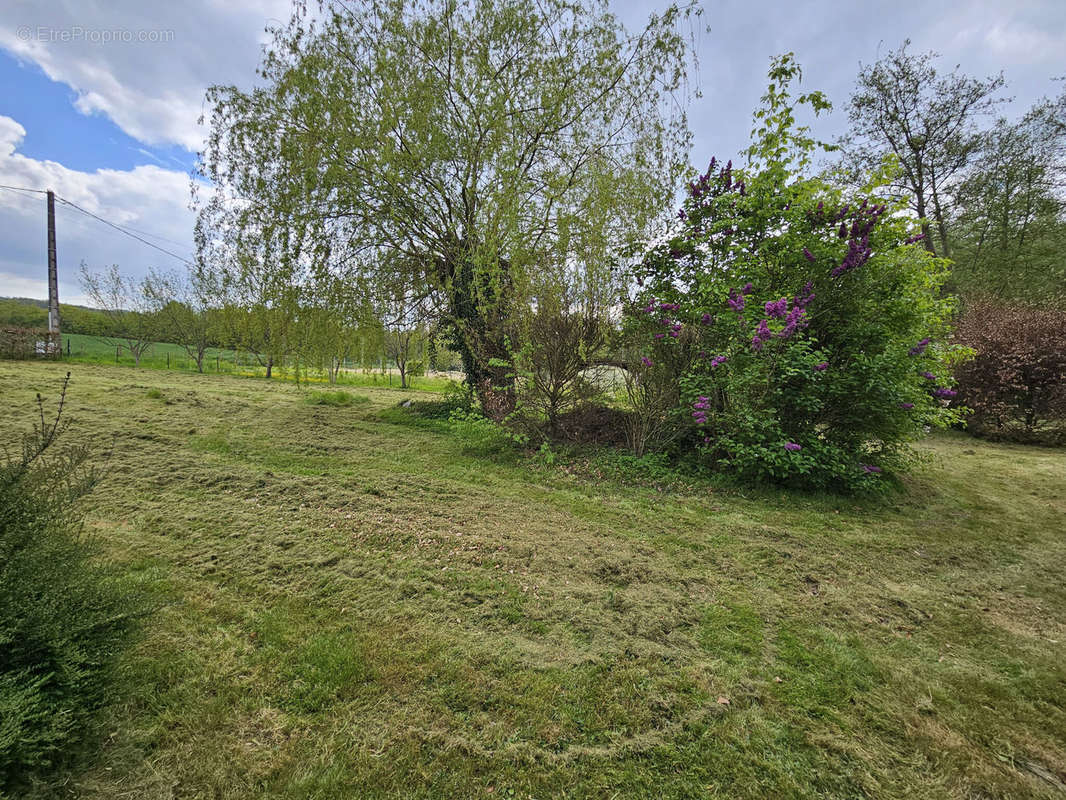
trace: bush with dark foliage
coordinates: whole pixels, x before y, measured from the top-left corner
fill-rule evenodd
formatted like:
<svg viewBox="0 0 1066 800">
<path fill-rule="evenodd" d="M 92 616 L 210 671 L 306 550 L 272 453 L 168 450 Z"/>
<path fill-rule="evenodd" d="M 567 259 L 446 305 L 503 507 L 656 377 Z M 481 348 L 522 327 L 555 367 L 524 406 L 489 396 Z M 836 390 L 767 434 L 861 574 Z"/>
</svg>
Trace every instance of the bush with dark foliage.
<svg viewBox="0 0 1066 800">
<path fill-rule="evenodd" d="M 95 478 L 88 464 L 89 452 L 85 447 L 56 448 L 64 427 L 60 422 L 66 390 L 65 383 L 55 419 L 46 421 L 42 400 L 38 397 L 39 419 L 17 453 L 8 453 L 0 466 L 0 791 L 14 788 L 30 776 L 62 760 L 106 697 L 116 656 L 123 651 L 146 608 L 143 594 L 128 587 L 119 576 L 92 561 L 90 544 L 81 533 L 75 501 L 91 488 Z"/>
<path fill-rule="evenodd" d="M 957 327 L 956 338 L 959 343 L 974 349 L 975 357 L 957 367 L 958 393 L 956 402 L 973 410 L 968 422 L 971 432 L 979 435 L 1016 441 L 1051 444 L 1066 444 L 1066 311 L 996 303 L 992 301 L 977 301 L 969 303 Z"/>
</svg>

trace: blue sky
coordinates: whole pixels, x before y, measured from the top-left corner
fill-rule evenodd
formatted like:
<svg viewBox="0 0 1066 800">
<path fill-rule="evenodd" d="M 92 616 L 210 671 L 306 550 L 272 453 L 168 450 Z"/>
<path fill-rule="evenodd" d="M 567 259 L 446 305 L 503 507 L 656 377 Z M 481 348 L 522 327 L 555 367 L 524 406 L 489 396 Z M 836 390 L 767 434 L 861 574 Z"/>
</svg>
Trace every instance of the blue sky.
<svg viewBox="0 0 1066 800">
<path fill-rule="evenodd" d="M 23 155 L 36 160 L 57 160 L 72 170 L 91 171 L 101 168 L 127 170 L 142 164 L 158 164 L 167 168 L 189 171 L 195 167 L 195 154 L 179 145 L 150 145 L 129 135 L 109 118 L 99 113 L 85 114 L 74 107 L 79 93 L 66 84 L 50 79 L 36 63 L 19 60 L 9 53 L 0 51 L 0 82 L 6 89 L 0 103 L 0 114 L 16 119 L 27 131 L 19 150 Z"/>
<path fill-rule="evenodd" d="M 54 0 L 46 4 L 7 0 L 0 27 L 0 184 L 55 189 L 60 195 L 101 216 L 159 238 L 152 240 L 183 255 L 191 254 L 193 214 L 189 208 L 190 173 L 205 132 L 197 121 L 204 109 L 204 90 L 212 83 L 252 84 L 267 25 L 289 17 L 289 0 L 192 0 L 178 5 L 115 0 L 106 3 Z M 873 0 L 853 4 L 831 0 L 705 0 L 703 22 L 712 29 L 698 36 L 700 71 L 696 82 L 704 95 L 689 110 L 695 141 L 692 162 L 703 167 L 712 155 L 727 159 L 743 149 L 771 55 L 793 50 L 805 71 L 804 87 L 824 90 L 837 105 L 836 113 L 815 123 L 815 132 L 828 140 L 847 125 L 843 108 L 861 62 L 869 63 L 910 37 L 914 51 L 936 50 L 942 54 L 941 67 L 983 76 L 1004 71 L 1014 101 L 1007 115 L 1022 114 L 1037 98 L 1063 91 L 1051 78 L 1066 74 L 1066 0 L 942 0 L 938 3 Z M 181 264 L 61 205 L 57 213 L 61 295 L 65 302 L 82 300 L 77 274 L 81 260 L 98 269 L 114 263 L 137 277 L 151 267 L 174 268 Z M 44 296 L 44 204 L 42 196 L 0 191 L 0 295 Z M 660 2 L 612 0 L 611 7 L 633 28 Z"/>
</svg>

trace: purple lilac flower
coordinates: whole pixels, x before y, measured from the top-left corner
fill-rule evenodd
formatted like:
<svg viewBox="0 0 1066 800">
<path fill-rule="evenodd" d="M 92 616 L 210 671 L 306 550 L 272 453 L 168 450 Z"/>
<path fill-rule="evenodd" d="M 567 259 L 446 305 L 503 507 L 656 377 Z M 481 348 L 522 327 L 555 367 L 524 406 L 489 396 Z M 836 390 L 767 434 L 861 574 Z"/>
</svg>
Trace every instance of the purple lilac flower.
<svg viewBox="0 0 1066 800">
<path fill-rule="evenodd" d="M 784 328 L 776 335 L 780 338 L 789 338 L 801 326 L 806 326 L 805 316 L 806 312 L 803 308 L 797 307 L 792 310 L 788 315 L 786 319 Z"/>
<path fill-rule="evenodd" d="M 708 313 L 704 313 L 701 317 L 701 323 L 705 325 L 710 325 L 713 321 L 713 317 Z"/>
<path fill-rule="evenodd" d="M 842 263 L 831 271 L 832 277 L 838 277 L 843 274 L 864 264 L 872 256 L 872 250 L 869 246 L 869 240 L 867 235 L 863 235 L 862 239 L 853 239 L 849 240 L 848 251 Z"/>
<path fill-rule="evenodd" d="M 741 290 L 742 295 L 747 295 L 751 294 L 754 290 L 753 284 L 751 282 L 747 282 Z"/>
<path fill-rule="evenodd" d="M 711 360 L 710 365 L 713 368 L 720 366 L 728 361 L 728 356 L 716 356 Z"/>
<path fill-rule="evenodd" d="M 699 396 L 696 402 L 693 403 L 693 409 L 692 416 L 697 424 L 706 424 L 707 411 L 710 407 L 710 401 L 708 397 L 704 396 Z"/>
<path fill-rule="evenodd" d="M 905 244 L 913 244 L 920 241 L 925 238 L 925 234 L 921 233 L 907 238 L 905 241 Z"/>
<path fill-rule="evenodd" d="M 848 229 L 846 223 L 842 222 L 839 229 L 838 234 L 839 238 L 843 239 L 847 238 Z"/>
<path fill-rule="evenodd" d="M 657 340 L 662 339 L 664 338 L 666 334 L 661 332 L 654 334 L 654 338 Z"/>
<path fill-rule="evenodd" d="M 813 262 L 817 259 L 815 257 L 808 248 L 804 247 L 803 249 L 803 253 L 805 257 L 808 261 Z"/>
<path fill-rule="evenodd" d="M 686 212 L 683 209 L 679 210 L 678 215 L 679 219 L 683 221 L 686 219 Z"/>
<path fill-rule="evenodd" d="M 813 286 L 812 282 L 808 281 L 801 291 L 801 296 L 797 296 L 792 299 L 795 306 L 805 309 L 814 298 Z"/>
<path fill-rule="evenodd" d="M 814 366 L 814 371 L 825 371 L 829 366 L 828 362 L 822 362 Z"/>
<path fill-rule="evenodd" d="M 787 451 L 794 452 L 800 451 L 803 447 L 799 444 L 794 442 L 789 441 L 784 444 L 784 447 Z"/>
<path fill-rule="evenodd" d="M 645 367 L 649 367 L 653 366 L 653 361 L 649 357 L 645 356 L 641 358 L 641 364 Z"/>
<path fill-rule="evenodd" d="M 757 327 L 754 335 L 752 339 L 752 346 L 754 350 L 761 351 L 764 343 L 774 336 L 768 327 L 766 319 L 762 319 Z"/>
<path fill-rule="evenodd" d="M 728 304 L 732 310 L 738 313 L 742 312 L 744 310 L 746 301 L 744 295 L 741 293 L 737 293 L 736 289 L 731 289 L 729 293 Z"/>
<path fill-rule="evenodd" d="M 920 355 L 924 352 L 931 340 L 928 337 L 921 340 L 909 350 L 909 355 L 914 356 Z"/>
<path fill-rule="evenodd" d="M 908 402 L 901 402 L 899 405 L 901 409 L 910 410 L 914 408 L 914 403 Z"/>
<path fill-rule="evenodd" d="M 783 297 L 776 301 L 769 301 L 765 302 L 764 307 L 765 312 L 769 317 L 776 318 L 783 318 L 788 312 L 788 308 L 789 302 L 787 298 Z"/>
<path fill-rule="evenodd" d="M 949 388 L 941 387 L 933 391 L 934 396 L 941 399 L 950 399 L 956 396 L 957 392 Z"/>
<path fill-rule="evenodd" d="M 932 373 L 928 371 L 921 373 L 921 375 L 928 380 L 936 380 L 936 376 Z"/>
<path fill-rule="evenodd" d="M 883 471 L 879 466 L 867 464 L 860 464 L 865 474 L 873 474 L 880 473 Z"/>
</svg>

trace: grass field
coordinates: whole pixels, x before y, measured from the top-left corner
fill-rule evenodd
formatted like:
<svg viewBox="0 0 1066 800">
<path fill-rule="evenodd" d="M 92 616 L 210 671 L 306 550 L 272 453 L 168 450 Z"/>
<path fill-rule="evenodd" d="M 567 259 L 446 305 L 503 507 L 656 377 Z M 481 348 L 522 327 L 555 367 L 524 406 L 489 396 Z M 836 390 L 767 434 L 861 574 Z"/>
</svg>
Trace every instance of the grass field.
<svg viewBox="0 0 1066 800">
<path fill-rule="evenodd" d="M 62 334 L 62 362 L 71 365 L 77 364 L 135 366 L 135 361 L 128 349 L 112 340 L 81 334 Z M 203 364 L 205 373 L 237 375 L 247 377 L 261 377 L 265 375 L 265 367 L 257 363 L 252 356 L 227 349 L 210 348 L 206 351 Z M 142 356 L 139 369 L 155 370 L 196 371 L 196 364 L 181 345 L 165 342 L 156 342 Z M 378 386 L 399 388 L 400 380 L 396 370 L 364 369 L 354 367 L 340 370 L 338 377 L 339 384 L 350 386 Z M 411 386 L 422 391 L 441 392 L 448 386 L 448 379 L 435 375 L 407 376 Z M 315 383 L 327 383 L 329 378 L 324 374 L 303 371 L 299 379 Z M 294 380 L 293 370 L 275 365 L 273 373 L 277 380 Z"/>
<path fill-rule="evenodd" d="M 989 444 L 949 435 L 922 445 L 931 458 L 900 495 L 876 502 L 768 492 L 739 493 L 690 484 L 643 485 L 638 471 L 609 469 L 609 460 L 568 458 L 549 464 L 413 416 L 397 402 L 419 395 L 372 387 L 358 390 L 370 401 L 315 404 L 293 383 L 75 364 L 68 402 L 69 439 L 112 450 L 101 487 L 85 501 L 88 523 L 107 555 L 157 587 L 163 605 L 123 670 L 125 689 L 108 710 L 87 761 L 28 797 L 138 798 L 694 798 L 1062 798 L 1066 793 L 1066 452 Z M 0 435 L 7 443 L 29 425 L 33 393 L 55 397 L 67 364 L 0 362 Z"/>
</svg>

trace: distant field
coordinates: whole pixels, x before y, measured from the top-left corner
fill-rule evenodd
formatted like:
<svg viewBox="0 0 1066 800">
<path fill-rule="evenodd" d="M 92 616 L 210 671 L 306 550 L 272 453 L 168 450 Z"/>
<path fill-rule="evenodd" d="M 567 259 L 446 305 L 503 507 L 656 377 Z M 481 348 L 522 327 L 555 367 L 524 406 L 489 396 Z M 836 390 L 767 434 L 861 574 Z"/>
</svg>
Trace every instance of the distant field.
<svg viewBox="0 0 1066 800">
<path fill-rule="evenodd" d="M 78 334 L 62 334 L 63 361 L 71 363 L 119 365 L 134 366 L 135 360 L 126 348 L 101 338 Z M 248 354 L 227 349 L 209 348 L 204 361 L 205 373 L 222 373 L 249 376 L 264 376 L 266 370 Z M 157 342 L 141 357 L 140 368 L 196 371 L 196 363 L 179 344 Z M 354 364 L 342 370 L 338 379 L 340 384 L 358 386 L 399 386 L 399 376 L 395 368 L 383 373 L 380 368 L 363 370 Z M 427 391 L 442 391 L 449 384 L 449 378 L 443 375 L 411 377 L 412 387 Z M 275 365 L 274 376 L 281 381 L 294 379 L 293 371 Z M 301 374 L 301 379 L 313 382 L 328 382 L 327 376 L 313 371 L 308 374 Z"/>
<path fill-rule="evenodd" d="M 287 382 L 99 365 L 0 361 L 0 445 L 29 427 L 34 393 L 53 399 L 70 368 L 68 441 L 111 452 L 101 485 L 84 503 L 88 527 L 110 558 L 155 587 L 162 605 L 139 648 L 122 664 L 123 679 L 83 765 L 30 792 L 24 799 L 79 797 L 87 800 L 433 798 L 1060 798 L 1066 783 L 1066 452 L 942 436 L 921 445 L 930 462 L 907 482 L 907 493 L 876 501 L 768 491 L 726 491 L 611 453 L 564 452 L 551 464 L 480 427 L 421 416 L 398 403 L 434 395 L 368 386 L 346 403 Z"/>
</svg>

